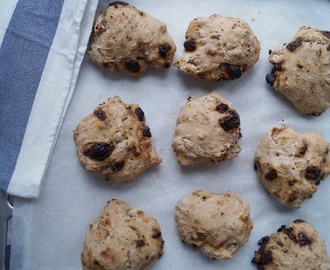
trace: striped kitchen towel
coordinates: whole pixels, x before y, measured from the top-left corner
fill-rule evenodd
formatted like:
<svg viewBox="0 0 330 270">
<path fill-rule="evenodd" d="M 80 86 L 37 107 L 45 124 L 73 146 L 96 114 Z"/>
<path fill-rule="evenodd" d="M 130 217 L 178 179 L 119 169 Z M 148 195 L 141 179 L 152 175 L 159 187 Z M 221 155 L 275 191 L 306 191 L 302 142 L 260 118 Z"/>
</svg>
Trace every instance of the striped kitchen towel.
<svg viewBox="0 0 330 270">
<path fill-rule="evenodd" d="M 28 198 L 38 198 L 51 156 L 64 116 L 72 95 L 91 31 L 98 0 L 12 0 L 8 1 L 0 1 L 0 190 L 12 195 Z"/>
</svg>

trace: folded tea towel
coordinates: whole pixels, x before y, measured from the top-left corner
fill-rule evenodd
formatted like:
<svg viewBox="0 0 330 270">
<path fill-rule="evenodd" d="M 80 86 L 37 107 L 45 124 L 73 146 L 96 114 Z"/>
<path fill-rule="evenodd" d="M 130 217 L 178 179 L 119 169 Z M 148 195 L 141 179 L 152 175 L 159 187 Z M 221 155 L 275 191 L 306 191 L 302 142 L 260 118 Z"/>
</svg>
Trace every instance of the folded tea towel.
<svg viewBox="0 0 330 270">
<path fill-rule="evenodd" d="M 29 198 L 38 198 L 51 156 L 64 116 L 72 95 L 91 31 L 98 0 L 12 0 L 0 2 L 0 134 L 0 190 L 12 195 Z"/>
</svg>

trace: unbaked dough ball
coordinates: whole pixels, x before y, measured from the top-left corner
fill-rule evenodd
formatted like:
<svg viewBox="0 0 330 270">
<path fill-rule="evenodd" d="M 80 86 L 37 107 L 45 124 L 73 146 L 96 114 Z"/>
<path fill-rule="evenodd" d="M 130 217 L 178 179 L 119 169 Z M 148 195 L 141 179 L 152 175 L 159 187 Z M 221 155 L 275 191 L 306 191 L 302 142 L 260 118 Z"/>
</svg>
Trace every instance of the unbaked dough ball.
<svg viewBox="0 0 330 270">
<path fill-rule="evenodd" d="M 223 260 L 226 259 L 231 259 L 234 254 L 248 241 L 253 225 L 249 215 L 250 208 L 248 204 L 236 195 L 232 190 L 225 193 L 214 193 L 203 190 L 197 190 L 184 198 L 177 203 L 175 210 L 175 219 L 178 232 L 183 242 L 195 245 L 202 250 L 203 253 L 210 258 Z"/>
<path fill-rule="evenodd" d="M 169 68 L 176 50 L 176 46 L 168 32 L 166 25 L 155 18 L 127 3 L 120 1 L 115 1 L 101 11 L 96 17 L 93 30 L 93 38 L 91 47 L 88 53 L 91 58 L 97 65 L 110 71 L 123 71 L 131 75 L 138 77 L 142 75 L 149 66 L 153 66 L 157 68 Z"/>
<path fill-rule="evenodd" d="M 239 78 L 242 74 L 248 70 L 258 61 L 260 53 L 260 44 L 250 27 L 244 20 L 238 18 L 226 17 L 215 14 L 209 17 L 200 17 L 193 19 L 190 23 L 186 32 L 184 47 L 185 49 L 183 55 L 173 64 L 178 67 L 181 72 L 206 80 L 218 80 L 222 79 L 231 80 Z"/>
<path fill-rule="evenodd" d="M 330 32 L 307 26 L 303 26 L 289 42 L 283 46 L 270 52 L 269 61 L 273 66 L 272 71 L 266 77 L 266 81 L 275 89 L 280 92 L 293 103 L 296 108 L 303 113 L 309 115 L 318 116 L 330 107 Z"/>
<path fill-rule="evenodd" d="M 254 164 L 260 180 L 270 195 L 284 205 L 296 208 L 300 207 L 303 201 L 312 197 L 321 181 L 325 179 L 330 173 L 330 161 L 329 144 L 320 133 L 312 131 L 305 133 L 299 133 L 284 124 L 282 127 L 274 127 L 262 138 L 257 146 L 254 160 Z"/>
<path fill-rule="evenodd" d="M 240 119 L 239 115 L 232 106 L 230 102 L 225 99 L 215 92 L 198 98 L 189 98 L 186 104 L 181 110 L 177 119 L 177 124 L 172 142 L 172 146 L 177 156 L 177 159 L 180 164 L 186 166 L 192 166 L 201 163 L 213 166 L 218 165 L 237 156 L 241 149 L 238 144 L 238 140 L 241 136 L 240 129 Z"/>
<path fill-rule="evenodd" d="M 81 261 L 83 266 L 83 270 L 124 270 L 128 269 L 137 270 L 142 270 L 149 269 L 152 263 L 163 255 L 163 248 L 164 242 L 161 233 L 160 227 L 156 219 L 152 217 L 145 216 L 142 210 L 132 208 L 124 202 L 119 200 L 114 199 L 108 202 L 101 214 L 90 226 L 88 231 L 85 237 L 83 250 L 81 256 Z"/>
<path fill-rule="evenodd" d="M 314 227 L 302 220 L 298 219 L 290 223 L 289 227 L 283 225 L 278 229 L 277 233 L 271 234 L 273 235 L 263 237 L 258 243 L 261 247 L 255 254 L 254 258 L 252 260 L 258 267 L 258 269 L 267 270 L 330 270 L 330 259 L 327 253 L 325 244 L 318 234 Z"/>
<path fill-rule="evenodd" d="M 151 134 L 150 129 L 145 123 L 146 119 L 143 110 L 136 104 L 127 104 L 121 101 L 120 97 L 116 96 L 95 108 L 94 112 L 82 119 L 78 125 L 74 130 L 74 139 L 78 157 L 82 166 L 88 171 L 96 174 L 108 180 L 119 182 L 130 182 L 134 180 L 147 169 L 160 164 L 161 160 L 157 155 L 155 149 L 151 144 Z"/>
</svg>

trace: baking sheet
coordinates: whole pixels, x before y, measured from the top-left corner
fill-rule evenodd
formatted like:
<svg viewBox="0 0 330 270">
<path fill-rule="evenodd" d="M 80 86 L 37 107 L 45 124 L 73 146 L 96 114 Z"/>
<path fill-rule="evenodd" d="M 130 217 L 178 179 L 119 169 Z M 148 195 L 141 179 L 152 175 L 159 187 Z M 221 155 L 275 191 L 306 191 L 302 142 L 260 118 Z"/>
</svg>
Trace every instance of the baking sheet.
<svg viewBox="0 0 330 270">
<path fill-rule="evenodd" d="M 281 226 L 299 218 L 312 223 L 326 243 L 327 249 L 330 250 L 330 207 L 328 202 L 330 185 L 329 179 L 321 183 L 314 197 L 303 204 L 301 209 L 290 209 L 281 205 L 270 197 L 259 182 L 253 167 L 254 152 L 258 142 L 272 127 L 286 124 L 300 132 L 317 130 L 330 142 L 330 110 L 318 117 L 309 117 L 301 115 L 285 98 L 265 84 L 265 75 L 272 69 L 267 60 L 269 49 L 275 49 L 291 39 L 301 25 L 309 25 L 329 30 L 329 20 L 330 2 L 326 0 L 302 1 L 247 1 L 243 0 L 219 1 L 128 1 L 133 5 L 165 22 L 178 48 L 174 60 L 182 54 L 185 32 L 190 20 L 199 16 L 207 16 L 217 13 L 221 15 L 243 18 L 249 24 L 261 42 L 261 54 L 258 63 L 238 80 L 232 81 L 207 82 L 182 74 L 173 66 L 166 70 L 150 69 L 139 81 L 121 73 L 110 74 L 97 68 L 89 58 L 85 57 L 78 80 L 76 89 L 62 127 L 40 198 L 36 200 L 15 199 L 13 222 L 11 269 L 81 269 L 80 257 L 84 237 L 90 223 L 98 216 L 108 200 L 115 198 L 123 200 L 132 206 L 144 210 L 146 214 L 154 216 L 160 224 L 165 242 L 163 256 L 153 265 L 153 269 L 257 269 L 250 261 L 258 247 L 257 242 L 261 237 L 273 233 Z M 77 159 L 72 136 L 72 130 L 84 116 L 92 112 L 96 105 L 115 95 L 119 95 L 125 103 L 138 103 L 144 111 L 153 136 L 152 142 L 163 161 L 161 165 L 149 170 L 133 183 L 119 184 L 105 181 L 83 170 Z M 205 189 L 214 192 L 224 192 L 231 189 L 250 204 L 252 218 L 254 225 L 249 242 L 245 244 L 231 260 L 223 261 L 209 260 L 199 251 L 181 242 L 176 230 L 174 219 L 174 207 L 182 197 L 197 189 Z M 238 157 L 218 167 L 197 166 L 192 168 L 183 168 L 177 162 L 171 144 L 178 113 L 188 97 L 198 97 L 216 91 L 231 102 L 240 115 L 243 138 L 239 140 L 242 150 Z M 108 2 L 100 1 L 99 8 L 107 6 Z"/>
</svg>

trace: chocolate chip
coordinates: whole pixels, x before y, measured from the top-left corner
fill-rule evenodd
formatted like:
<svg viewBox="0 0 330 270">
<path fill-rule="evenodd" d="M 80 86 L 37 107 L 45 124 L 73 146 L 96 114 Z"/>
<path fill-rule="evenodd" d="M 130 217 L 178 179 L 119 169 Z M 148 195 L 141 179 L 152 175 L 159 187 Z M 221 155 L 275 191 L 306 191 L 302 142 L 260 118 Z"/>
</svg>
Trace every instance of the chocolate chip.
<svg viewBox="0 0 330 270">
<path fill-rule="evenodd" d="M 125 61 L 125 67 L 129 72 L 138 73 L 140 70 L 141 69 L 139 64 L 136 60 L 128 59 L 126 60 Z"/>
<path fill-rule="evenodd" d="M 324 31 L 323 34 L 324 36 L 330 39 L 330 31 Z"/>
<path fill-rule="evenodd" d="M 291 228 L 286 228 L 285 224 L 284 226 L 283 224 L 278 230 L 278 232 L 282 232 L 286 234 L 290 239 L 296 242 L 296 239 L 293 233 Z"/>
<path fill-rule="evenodd" d="M 297 64 L 297 66 L 300 70 L 301 69 L 304 67 L 300 64 Z"/>
<path fill-rule="evenodd" d="M 255 159 L 253 165 L 255 170 L 258 170 L 256 169 L 260 168 L 260 164 L 259 160 Z"/>
<path fill-rule="evenodd" d="M 100 109 L 99 109 L 95 111 L 94 110 L 94 114 L 99 120 L 104 121 L 105 121 L 106 117 L 106 115 L 104 111 Z"/>
<path fill-rule="evenodd" d="M 263 265 L 265 265 L 272 262 L 272 251 L 270 250 L 266 250 L 265 252 L 261 254 L 260 264 Z"/>
<path fill-rule="evenodd" d="M 232 129 L 238 128 L 240 125 L 240 118 L 237 112 L 233 110 L 228 110 L 225 117 L 219 120 L 219 123 L 222 128 L 226 131 L 228 131 Z"/>
<path fill-rule="evenodd" d="M 157 231 L 154 232 L 152 236 L 153 238 L 158 239 L 160 236 L 161 238 L 161 232 L 157 230 Z"/>
<path fill-rule="evenodd" d="M 321 171 L 318 167 L 314 166 L 310 166 L 306 168 L 305 173 L 305 178 L 309 180 L 319 180 L 321 175 Z"/>
<path fill-rule="evenodd" d="M 111 3 L 110 2 L 109 6 L 115 6 L 113 7 L 118 8 L 119 5 L 126 6 L 128 5 L 128 3 L 121 1 L 115 1 Z"/>
<path fill-rule="evenodd" d="M 272 51 L 270 48 L 268 52 L 269 54 L 269 56 L 272 52 Z"/>
<path fill-rule="evenodd" d="M 292 52 L 302 45 L 302 40 L 300 39 L 296 39 L 296 40 L 286 45 L 286 48 Z"/>
<path fill-rule="evenodd" d="M 163 66 L 163 68 L 169 68 L 170 67 L 170 63 L 166 62 L 165 62 Z"/>
<path fill-rule="evenodd" d="M 144 120 L 144 114 L 143 110 L 139 107 L 134 110 L 136 111 L 134 111 L 139 120 L 142 121 Z"/>
<path fill-rule="evenodd" d="M 283 231 L 286 227 L 286 225 L 283 225 L 276 231 L 279 232 Z"/>
<path fill-rule="evenodd" d="M 119 171 L 124 167 L 125 163 L 124 161 L 119 161 L 121 162 L 118 162 L 111 166 L 111 170 L 114 171 Z"/>
<path fill-rule="evenodd" d="M 288 201 L 289 203 L 295 201 L 297 199 L 295 195 L 294 194 L 290 194 L 289 199 L 288 197 Z"/>
<path fill-rule="evenodd" d="M 252 263 L 256 264 L 259 266 L 261 266 L 266 265 L 272 262 L 272 251 L 270 250 L 268 250 L 263 246 L 256 252 L 254 258 L 252 259 Z M 263 267 L 258 267 L 258 269 L 263 269 Z"/>
<path fill-rule="evenodd" d="M 83 152 L 84 155 L 89 157 L 90 158 L 95 160 L 102 161 L 108 158 L 112 153 L 115 147 L 114 146 L 112 143 L 97 142 L 97 143 L 92 144 L 90 147 Z"/>
<path fill-rule="evenodd" d="M 148 137 L 148 138 L 152 137 L 152 135 L 150 131 L 150 129 L 147 125 L 147 127 L 142 128 L 142 134 L 144 137 Z"/>
<path fill-rule="evenodd" d="M 242 73 L 239 66 L 232 65 L 228 65 L 227 63 L 226 67 L 228 76 L 229 76 L 229 78 L 233 80 L 233 79 L 237 79 L 241 77 Z"/>
<path fill-rule="evenodd" d="M 295 180 L 289 180 L 288 183 L 289 186 L 293 186 L 298 182 Z"/>
<path fill-rule="evenodd" d="M 269 236 L 266 236 L 262 238 L 258 241 L 258 245 L 262 245 L 260 246 L 265 245 L 266 245 L 268 242 L 269 244 L 270 238 Z"/>
<path fill-rule="evenodd" d="M 330 44 L 327 48 L 327 51 L 330 51 Z"/>
<path fill-rule="evenodd" d="M 145 245 L 145 241 L 143 240 L 138 240 L 136 244 L 137 247 L 141 247 Z"/>
<path fill-rule="evenodd" d="M 183 45 L 184 45 L 185 50 L 190 51 L 194 51 L 196 49 L 196 45 L 195 40 L 189 40 L 185 41 Z"/>
<path fill-rule="evenodd" d="M 274 73 L 269 73 L 267 74 L 265 79 L 266 79 L 267 84 L 270 84 L 272 87 L 276 79 L 276 77 Z"/>
<path fill-rule="evenodd" d="M 300 155 L 304 155 L 308 149 L 308 147 L 306 143 L 304 143 L 303 147 L 301 147 L 298 151 L 298 152 Z"/>
<path fill-rule="evenodd" d="M 281 63 L 277 63 L 273 65 L 272 70 L 271 72 L 274 73 L 277 71 L 282 71 L 282 66 L 283 62 L 279 62 Z"/>
<path fill-rule="evenodd" d="M 170 45 L 165 43 L 166 44 L 161 44 L 159 47 L 159 54 L 162 58 L 166 58 L 167 54 L 167 52 L 171 50 L 171 46 Z"/>
<path fill-rule="evenodd" d="M 218 111 L 220 113 L 226 113 L 224 112 L 228 111 L 229 107 L 228 104 L 222 103 L 218 104 L 216 107 L 216 111 Z"/>
<path fill-rule="evenodd" d="M 306 234 L 302 233 L 298 233 L 297 242 L 299 245 L 300 246 L 310 245 L 312 242 L 312 241 Z"/>
<path fill-rule="evenodd" d="M 276 79 L 276 77 L 275 72 L 280 71 L 282 70 L 282 66 L 283 62 L 279 62 L 281 63 L 277 63 L 273 65 L 271 72 L 267 74 L 265 79 L 266 79 L 267 84 L 270 84 L 272 87 L 274 83 Z"/>
<path fill-rule="evenodd" d="M 265 179 L 271 181 L 277 178 L 278 175 L 277 174 L 276 170 L 273 169 L 269 171 L 265 174 Z"/>
</svg>

